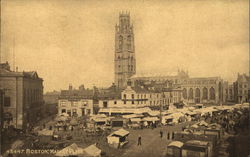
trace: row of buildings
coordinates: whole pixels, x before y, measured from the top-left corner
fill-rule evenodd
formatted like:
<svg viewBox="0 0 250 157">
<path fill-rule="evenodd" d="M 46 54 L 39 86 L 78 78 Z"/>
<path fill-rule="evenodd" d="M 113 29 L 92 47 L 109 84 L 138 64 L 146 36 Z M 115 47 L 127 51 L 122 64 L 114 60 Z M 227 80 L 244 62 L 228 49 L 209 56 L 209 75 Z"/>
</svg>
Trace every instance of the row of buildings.
<svg viewBox="0 0 250 157">
<path fill-rule="evenodd" d="M 98 88 L 88 89 L 83 89 L 79 87 L 79 89 L 75 89 L 70 85 L 68 90 L 62 90 L 60 95 L 58 97 L 58 114 L 66 113 L 71 116 L 75 115 L 78 116 L 84 116 L 98 113 L 98 109 L 107 109 L 114 110 L 118 113 L 124 109 L 133 109 L 147 107 L 154 109 L 168 109 L 170 105 L 206 104 L 220 105 L 221 104 L 240 103 L 249 102 L 250 98 L 249 91 L 249 80 L 246 84 L 241 78 L 242 76 L 250 78 L 244 74 L 239 76 L 238 79 L 231 85 L 219 78 L 194 78 L 178 80 L 178 86 L 171 81 L 167 80 L 148 80 L 140 81 L 133 78 L 128 82 L 125 89 L 119 89 L 113 84 L 110 88 L 102 89 Z M 242 90 L 242 92 L 238 91 Z"/>
</svg>

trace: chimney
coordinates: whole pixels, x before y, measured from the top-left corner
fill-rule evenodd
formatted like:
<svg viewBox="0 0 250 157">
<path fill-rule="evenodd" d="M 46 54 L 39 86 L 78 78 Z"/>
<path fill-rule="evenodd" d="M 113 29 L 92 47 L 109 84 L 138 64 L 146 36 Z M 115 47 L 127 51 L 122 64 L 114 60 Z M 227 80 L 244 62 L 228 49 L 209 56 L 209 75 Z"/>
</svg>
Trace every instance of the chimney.
<svg viewBox="0 0 250 157">
<path fill-rule="evenodd" d="M 72 90 L 73 89 L 72 84 L 69 84 L 69 90 Z"/>
</svg>

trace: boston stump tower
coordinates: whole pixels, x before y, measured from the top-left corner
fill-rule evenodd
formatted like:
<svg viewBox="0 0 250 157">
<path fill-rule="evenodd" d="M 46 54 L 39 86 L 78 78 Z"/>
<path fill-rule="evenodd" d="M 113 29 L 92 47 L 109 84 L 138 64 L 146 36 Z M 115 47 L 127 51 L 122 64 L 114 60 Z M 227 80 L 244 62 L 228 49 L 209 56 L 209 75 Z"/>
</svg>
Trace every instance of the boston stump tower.
<svg viewBox="0 0 250 157">
<path fill-rule="evenodd" d="M 130 14 L 128 13 L 120 13 L 119 18 L 119 24 L 115 26 L 115 31 L 116 29 L 115 36 L 115 55 L 114 59 L 115 65 L 115 84 L 118 88 L 122 89 L 126 87 L 128 79 L 133 75 L 136 73 L 136 66 L 135 51 L 134 42 L 133 25 L 130 24 Z"/>
</svg>

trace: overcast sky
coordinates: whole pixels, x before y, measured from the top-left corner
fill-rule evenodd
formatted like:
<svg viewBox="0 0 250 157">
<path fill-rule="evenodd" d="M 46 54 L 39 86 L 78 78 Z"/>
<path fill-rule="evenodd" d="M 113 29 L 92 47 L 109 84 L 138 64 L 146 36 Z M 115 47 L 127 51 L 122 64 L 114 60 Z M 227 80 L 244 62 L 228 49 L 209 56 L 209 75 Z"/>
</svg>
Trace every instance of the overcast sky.
<svg viewBox="0 0 250 157">
<path fill-rule="evenodd" d="M 114 43 L 115 31 L 114 26 L 118 21 L 119 11 L 130 11 L 131 20 L 134 25 L 135 43 L 135 47 L 138 73 L 165 73 L 177 71 L 178 67 L 189 71 L 190 77 L 221 76 L 224 80 L 234 81 L 238 73 L 248 73 L 249 69 L 249 0 L 243 0 L 160 0 L 156 1 L 142 0 L 31 0 L 6 0 L 2 2 L 2 43 L 1 47 L 2 57 L 2 62 L 8 60 L 13 66 L 13 51 L 15 51 L 16 65 L 19 70 L 32 71 L 37 71 L 39 76 L 44 79 L 44 87 L 45 91 L 65 89 L 70 82 L 76 87 L 82 84 L 90 88 L 94 85 L 99 86 L 109 86 L 114 80 Z"/>
</svg>

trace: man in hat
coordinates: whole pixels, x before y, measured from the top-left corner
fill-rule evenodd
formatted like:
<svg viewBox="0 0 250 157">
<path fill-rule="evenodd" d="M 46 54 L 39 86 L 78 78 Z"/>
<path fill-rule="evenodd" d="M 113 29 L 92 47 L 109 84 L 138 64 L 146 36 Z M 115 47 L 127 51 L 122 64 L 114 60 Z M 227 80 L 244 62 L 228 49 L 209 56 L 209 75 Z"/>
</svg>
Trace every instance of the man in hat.
<svg viewBox="0 0 250 157">
<path fill-rule="evenodd" d="M 139 135 L 138 140 L 138 146 L 141 145 L 141 135 Z"/>
</svg>

